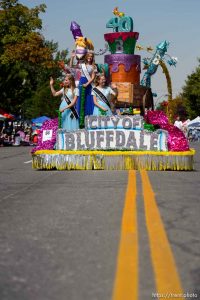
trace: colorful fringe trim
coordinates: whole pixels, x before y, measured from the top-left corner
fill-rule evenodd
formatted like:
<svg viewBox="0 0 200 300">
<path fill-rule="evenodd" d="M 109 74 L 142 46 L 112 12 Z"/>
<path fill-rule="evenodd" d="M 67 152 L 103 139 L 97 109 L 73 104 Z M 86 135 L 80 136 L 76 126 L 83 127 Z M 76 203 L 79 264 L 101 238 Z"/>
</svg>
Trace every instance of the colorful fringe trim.
<svg viewBox="0 0 200 300">
<path fill-rule="evenodd" d="M 40 150 L 35 152 L 32 156 L 32 165 L 34 169 L 43 169 L 50 170 L 48 169 L 67 170 L 141 170 L 153 170 L 158 171 L 165 170 L 188 171 L 193 170 L 193 157 L 196 151 L 192 149 L 190 151 L 180 152 L 168 152 L 146 151 L 73 151 L 51 150 Z"/>
</svg>

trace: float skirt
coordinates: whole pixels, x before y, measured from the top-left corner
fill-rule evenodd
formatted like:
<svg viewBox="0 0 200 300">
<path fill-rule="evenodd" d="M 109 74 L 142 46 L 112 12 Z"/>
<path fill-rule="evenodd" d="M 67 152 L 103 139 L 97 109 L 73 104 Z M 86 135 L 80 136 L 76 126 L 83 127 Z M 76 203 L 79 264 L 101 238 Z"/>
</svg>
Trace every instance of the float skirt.
<svg viewBox="0 0 200 300">
<path fill-rule="evenodd" d="M 193 158 L 196 150 L 190 149 L 189 151 L 179 152 L 139 151 L 85 151 L 87 150 L 79 151 L 46 150 L 36 151 L 32 156 L 32 166 L 34 169 L 45 170 L 57 169 L 58 170 L 145 170 L 162 171 L 166 170 L 181 171 L 189 171 L 193 170 Z"/>
</svg>

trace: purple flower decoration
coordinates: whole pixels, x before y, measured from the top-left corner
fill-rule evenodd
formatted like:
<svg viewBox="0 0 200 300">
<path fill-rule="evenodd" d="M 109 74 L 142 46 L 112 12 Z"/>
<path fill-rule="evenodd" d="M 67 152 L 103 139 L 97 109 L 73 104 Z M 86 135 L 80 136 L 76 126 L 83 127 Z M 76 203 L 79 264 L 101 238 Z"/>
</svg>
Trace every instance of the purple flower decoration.
<svg viewBox="0 0 200 300">
<path fill-rule="evenodd" d="M 54 149 L 54 146 L 56 142 L 56 135 L 58 128 L 58 118 L 56 118 L 54 119 L 48 120 L 44 122 L 41 128 L 38 138 L 38 142 L 37 146 L 32 149 L 32 153 L 39 150 L 50 150 Z M 52 130 L 52 134 L 51 139 L 43 141 L 43 131 L 45 130 Z"/>
</svg>

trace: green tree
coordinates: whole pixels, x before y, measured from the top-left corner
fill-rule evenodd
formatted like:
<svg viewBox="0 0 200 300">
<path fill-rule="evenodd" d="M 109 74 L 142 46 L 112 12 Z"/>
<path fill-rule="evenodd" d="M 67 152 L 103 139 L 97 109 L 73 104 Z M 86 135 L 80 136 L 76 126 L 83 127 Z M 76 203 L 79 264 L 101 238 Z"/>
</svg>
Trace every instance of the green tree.
<svg viewBox="0 0 200 300">
<path fill-rule="evenodd" d="M 190 119 L 192 119 L 199 115 L 200 115 L 200 59 L 198 59 L 198 62 L 199 64 L 195 71 L 190 75 L 188 76 L 184 86 L 183 89 L 183 95 L 187 112 Z"/>
<path fill-rule="evenodd" d="M 181 120 L 185 120 L 187 118 L 187 114 L 185 101 L 182 95 L 182 93 L 175 98 L 171 100 L 166 100 L 160 103 L 158 107 L 157 106 L 157 110 L 161 110 L 165 112 L 168 116 L 169 117 L 171 122 L 174 123 L 174 120 L 175 122 L 177 116 L 180 116 Z"/>
<path fill-rule="evenodd" d="M 54 76 L 54 79 L 58 78 L 55 83 L 56 90 L 60 90 L 60 82 L 62 81 L 64 74 L 62 74 L 61 68 L 58 66 L 62 63 L 67 64 L 68 62 L 67 56 L 68 54 L 68 50 L 61 51 L 57 51 L 55 57 L 54 61 L 55 63 L 55 67 L 48 70 L 43 68 L 38 76 L 39 80 L 38 79 L 38 84 L 36 90 L 31 94 L 33 95 L 26 100 L 23 105 L 22 110 L 27 118 L 31 118 L 36 117 L 40 115 L 47 115 L 52 118 L 57 116 L 56 110 L 59 108 L 60 98 L 54 97 L 51 94 L 49 83 L 50 76 Z"/>
<path fill-rule="evenodd" d="M 44 13 L 46 6 L 42 4 L 31 9 L 19 3 L 19 0 L 2 0 L 0 3 L 0 83 L 1 107 L 13 113 L 17 113 L 22 110 L 26 113 L 26 105 L 27 99 L 37 95 L 38 101 L 44 96 L 41 90 L 42 87 L 47 86 L 47 82 L 50 75 L 59 76 L 59 70 L 57 62 L 59 58 L 66 57 L 68 51 L 60 52 L 57 51 L 58 45 L 55 43 L 46 41 L 41 32 L 42 26 L 42 22 L 39 16 L 40 13 Z M 41 106 L 44 100 L 42 99 Z"/>
<path fill-rule="evenodd" d="M 57 110 L 59 106 L 60 100 L 58 97 L 53 97 L 51 94 L 49 86 L 49 82 L 47 83 L 45 82 L 38 87 L 37 91 L 33 94 L 31 98 L 27 99 L 24 103 L 23 108 L 22 106 L 22 111 L 24 111 L 27 118 L 32 118 L 37 117 L 42 115 L 46 115 L 52 118 L 57 116 L 56 110 Z M 59 87 L 58 83 L 56 87 Z"/>
<path fill-rule="evenodd" d="M 183 94 L 181 94 L 177 96 L 177 97 L 170 101 L 169 108 L 171 112 L 172 116 L 172 120 L 175 121 L 177 116 L 179 116 L 182 121 L 186 119 L 187 119 L 187 113 L 186 108 L 185 101 L 182 95 Z"/>
</svg>

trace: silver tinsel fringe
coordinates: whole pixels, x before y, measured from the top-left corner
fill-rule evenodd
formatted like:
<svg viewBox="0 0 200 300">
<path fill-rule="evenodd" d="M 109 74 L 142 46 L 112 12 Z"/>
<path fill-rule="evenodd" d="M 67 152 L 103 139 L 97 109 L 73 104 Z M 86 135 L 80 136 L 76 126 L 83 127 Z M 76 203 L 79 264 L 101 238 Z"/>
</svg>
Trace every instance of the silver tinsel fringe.
<svg viewBox="0 0 200 300">
<path fill-rule="evenodd" d="M 153 155 L 149 154 L 139 155 L 125 155 L 121 154 L 117 155 L 90 154 L 86 155 L 80 154 L 33 154 L 32 165 L 34 169 L 43 169 L 48 170 L 52 169 L 63 170 L 134 170 L 174 170 L 178 171 L 183 170 L 193 170 L 193 155 Z"/>
</svg>

